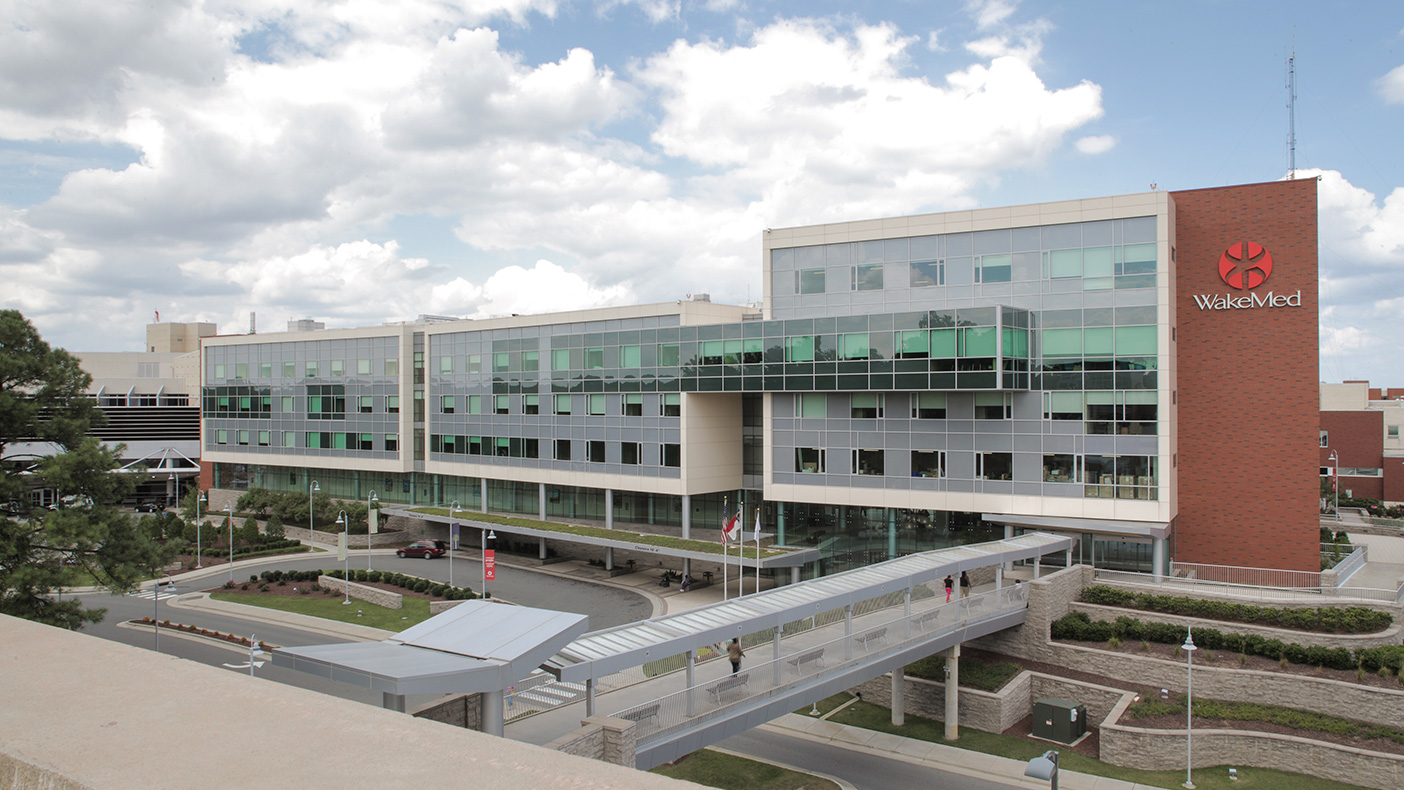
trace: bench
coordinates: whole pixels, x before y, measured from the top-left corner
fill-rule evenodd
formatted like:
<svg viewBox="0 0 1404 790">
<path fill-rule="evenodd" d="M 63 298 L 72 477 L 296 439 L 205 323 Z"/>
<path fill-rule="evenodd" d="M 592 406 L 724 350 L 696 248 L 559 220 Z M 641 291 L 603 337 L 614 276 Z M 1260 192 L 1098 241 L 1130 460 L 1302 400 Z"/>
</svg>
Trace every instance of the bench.
<svg viewBox="0 0 1404 790">
<path fill-rule="evenodd" d="M 748 690 L 749 673 L 740 673 L 732 675 L 721 681 L 707 688 L 707 690 L 713 697 L 714 703 L 719 704 L 722 696 L 726 692 L 734 689 L 744 687 Z"/>
<path fill-rule="evenodd" d="M 872 642 L 881 641 L 886 644 L 887 627 L 882 627 L 854 639 L 855 643 L 866 651 Z"/>
<path fill-rule="evenodd" d="M 660 703 L 653 703 L 636 709 L 622 713 L 617 717 L 639 723 L 646 719 L 657 719 L 660 711 Z"/>
<path fill-rule="evenodd" d="M 934 609 L 911 619 L 912 626 L 920 630 L 924 630 L 927 626 L 933 625 L 940 620 L 941 609 Z"/>
<path fill-rule="evenodd" d="M 817 648 L 801 654 L 787 660 L 787 664 L 794 668 L 797 675 L 806 663 L 818 662 L 822 668 L 824 665 L 824 648 Z"/>
</svg>

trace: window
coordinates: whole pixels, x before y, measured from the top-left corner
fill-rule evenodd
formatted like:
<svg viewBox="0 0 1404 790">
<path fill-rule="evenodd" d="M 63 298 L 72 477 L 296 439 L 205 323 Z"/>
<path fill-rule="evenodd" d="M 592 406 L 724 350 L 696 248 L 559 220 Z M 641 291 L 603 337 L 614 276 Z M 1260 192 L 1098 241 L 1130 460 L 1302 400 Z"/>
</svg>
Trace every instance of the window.
<svg viewBox="0 0 1404 790">
<path fill-rule="evenodd" d="M 637 368 L 641 366 L 641 347 L 637 345 L 629 345 L 620 347 L 620 368 Z"/>
<path fill-rule="evenodd" d="M 225 379 L 226 367 L 224 364 L 214 364 L 214 379 Z"/>
<path fill-rule="evenodd" d="M 1319 441 L 1320 447 L 1325 448 L 1329 447 L 1329 442 L 1328 431 L 1324 430 L 1320 430 L 1319 435 Z"/>
<path fill-rule="evenodd" d="M 259 446 L 263 446 L 265 447 L 270 445 L 271 436 L 270 431 L 262 430 L 257 432 L 257 442 Z"/>
<path fill-rule="evenodd" d="M 851 398 L 851 418 L 858 419 L 875 419 L 884 417 L 884 395 L 879 393 L 852 393 Z"/>
<path fill-rule="evenodd" d="M 622 403 L 623 416 L 636 416 L 641 417 L 643 412 L 643 398 L 642 394 L 624 394 Z"/>
<path fill-rule="evenodd" d="M 537 415 L 540 413 L 539 402 L 539 395 L 530 394 L 523 396 L 523 414 L 532 415 Z"/>
<path fill-rule="evenodd" d="M 510 370 L 510 353 L 504 352 L 497 352 L 492 355 L 493 361 L 493 372 L 506 372 Z"/>
<path fill-rule="evenodd" d="M 493 454 L 497 457 L 511 457 L 512 441 L 509 437 L 496 437 L 492 446 L 494 450 Z"/>
<path fill-rule="evenodd" d="M 331 376 L 345 376 L 345 365 L 344 360 L 332 360 L 330 364 Z"/>
<path fill-rule="evenodd" d="M 584 351 L 584 367 L 587 369 L 604 369 L 604 355 L 603 348 L 597 347 L 595 348 L 586 348 Z"/>
<path fill-rule="evenodd" d="M 439 358 L 439 372 L 442 374 L 452 374 L 454 371 L 454 367 L 453 356 L 446 355 Z"/>
<path fill-rule="evenodd" d="M 292 413 L 294 410 L 294 400 L 293 396 L 281 396 L 280 401 L 281 413 Z"/>
<path fill-rule="evenodd" d="M 976 477 L 983 480 L 1012 480 L 1012 453 L 1004 452 L 985 452 L 977 454 L 976 458 L 977 462 Z"/>
<path fill-rule="evenodd" d="M 935 478 L 945 478 L 945 453 L 940 451 L 911 451 L 911 473 L 912 477 Z"/>
<path fill-rule="evenodd" d="M 400 409 L 399 404 L 399 395 L 391 395 L 386 397 L 386 409 L 387 413 L 399 413 Z"/>
<path fill-rule="evenodd" d="M 854 472 L 859 475 L 870 476 L 884 476 L 884 450 L 852 450 Z"/>
<path fill-rule="evenodd" d="M 318 374 L 318 361 L 306 361 L 304 370 L 305 372 L 305 377 L 310 378 L 316 377 Z"/>
<path fill-rule="evenodd" d="M 485 438 L 480 436 L 467 436 L 467 454 L 472 455 L 485 455 Z M 491 440 L 489 437 L 486 441 L 489 448 L 491 444 Z M 490 454 L 490 450 L 486 454 Z"/>
<path fill-rule="evenodd" d="M 441 413 L 446 414 L 451 414 L 455 413 L 455 396 L 450 395 L 441 396 Z"/>
<path fill-rule="evenodd" d="M 814 362 L 815 348 L 815 336 L 794 336 L 786 339 L 786 362 Z"/>
<path fill-rule="evenodd" d="M 552 370 L 569 370 L 571 366 L 570 363 L 570 349 L 553 349 L 551 352 L 551 366 Z"/>
<path fill-rule="evenodd" d="M 567 394 L 556 394 L 554 397 L 554 413 L 558 415 L 571 415 L 571 395 Z"/>
<path fill-rule="evenodd" d="M 589 394 L 587 397 L 587 413 L 590 415 L 604 415 L 606 412 L 606 396 L 603 394 Z"/>
<path fill-rule="evenodd" d="M 296 378 L 296 363 L 292 361 L 284 361 L 282 364 L 283 378 Z"/>
<path fill-rule="evenodd" d="M 946 419 L 946 394 L 939 392 L 921 392 L 913 394 L 911 413 L 913 419 Z"/>
<path fill-rule="evenodd" d="M 540 351 L 523 351 L 521 357 L 521 366 L 523 371 L 535 371 L 539 370 L 539 363 Z"/>
<path fill-rule="evenodd" d="M 560 461 L 571 461 L 571 441 L 568 439 L 556 439 L 554 442 L 554 459 Z"/>
<path fill-rule="evenodd" d="M 1083 460 L 1084 496 L 1090 498 L 1107 498 L 1153 500 L 1157 498 L 1156 458 L 1144 456 L 1104 456 L 1086 455 Z"/>
<path fill-rule="evenodd" d="M 473 395 L 467 397 L 468 413 L 473 414 L 482 414 L 482 396 L 478 395 Z"/>
<path fill-rule="evenodd" d="M 1044 454 L 1043 459 L 1043 481 L 1054 483 L 1073 483 L 1078 482 L 1076 456 L 1068 454 Z"/>
<path fill-rule="evenodd" d="M 282 431 L 282 446 L 286 448 L 296 447 L 296 433 L 293 431 Z"/>
<path fill-rule="evenodd" d="M 826 450 L 818 448 L 796 448 L 796 471 L 800 473 L 824 473 L 826 469 Z"/>
<path fill-rule="evenodd" d="M 821 294 L 825 292 L 825 270 L 821 268 L 811 268 L 796 271 L 795 291 L 800 294 Z"/>
<path fill-rule="evenodd" d="M 1078 392 L 1044 392 L 1044 419 L 1051 420 L 1083 420 L 1084 393 Z"/>
<path fill-rule="evenodd" d="M 510 395 L 494 395 L 494 413 L 497 415 L 505 415 L 509 413 L 510 401 Z"/>
<path fill-rule="evenodd" d="M 679 344 L 663 344 L 658 346 L 658 365 L 661 367 L 677 367 L 680 363 Z"/>
<path fill-rule="evenodd" d="M 356 435 L 357 439 L 357 446 L 352 449 L 367 450 L 373 450 L 373 434 L 367 433 L 361 433 Z"/>
<path fill-rule="evenodd" d="M 621 442 L 621 463 L 627 465 L 639 465 L 641 461 L 641 444 L 637 442 Z"/>
<path fill-rule="evenodd" d="M 259 366 L 259 372 L 260 378 L 267 379 L 272 377 L 272 364 L 269 362 L 261 362 Z"/>
<path fill-rule="evenodd" d="M 1157 435 L 1158 395 L 1153 391 L 1089 391 L 1084 394 L 1085 404 L 1086 433 L 1100 435 Z"/>
<path fill-rule="evenodd" d="M 240 379 L 248 379 L 248 363 L 235 363 L 235 378 Z"/>
<path fill-rule="evenodd" d="M 477 374 L 482 372 L 482 354 L 469 354 L 466 358 L 466 365 L 468 374 Z"/>
<path fill-rule="evenodd" d="M 425 392 L 417 390 L 413 392 L 412 415 L 413 422 L 423 422 L 425 418 Z M 422 434 L 419 438 L 419 444 L 422 445 Z"/>
<path fill-rule="evenodd" d="M 927 358 L 930 354 L 929 330 L 903 330 L 896 333 L 896 358 L 901 359 L 916 359 Z"/>
<path fill-rule="evenodd" d="M 664 393 L 660 399 L 660 412 L 662 416 L 669 417 L 680 417 L 680 394 L 676 393 Z"/>
<path fill-rule="evenodd" d="M 586 442 L 587 454 L 586 461 L 593 463 L 604 463 L 606 458 L 605 449 L 605 442 L 598 440 L 591 440 Z"/>
<path fill-rule="evenodd" d="M 926 260 L 924 261 L 912 261 L 909 266 L 909 279 L 911 287 L 922 287 L 939 286 L 944 284 L 944 260 Z"/>
<path fill-rule="evenodd" d="M 719 340 L 705 341 L 700 344 L 700 364 L 705 365 L 719 365 L 723 363 L 723 358 L 725 351 L 725 341 Z"/>
<path fill-rule="evenodd" d="M 672 443 L 665 443 L 660 446 L 660 451 L 661 463 L 663 467 L 680 468 L 680 444 Z"/>
<path fill-rule="evenodd" d="M 388 376 L 393 376 L 398 375 L 398 358 L 387 358 L 384 363 L 384 374 Z"/>
<path fill-rule="evenodd" d="M 976 268 L 975 273 L 977 282 L 984 283 L 1009 282 L 1011 280 L 1012 258 L 1010 254 L 976 256 Z"/>
<path fill-rule="evenodd" d="M 357 359 L 357 375 L 371 375 L 371 359 Z"/>
<path fill-rule="evenodd" d="M 1010 393 L 992 392 L 976 392 L 975 397 L 975 419 L 999 420 L 1010 419 L 1012 412 L 1012 398 Z"/>
<path fill-rule="evenodd" d="M 851 284 L 853 290 L 860 291 L 883 290 L 883 264 L 867 264 L 853 267 L 851 271 Z"/>
<path fill-rule="evenodd" d="M 1053 250 L 1046 254 L 1048 258 L 1049 276 L 1054 279 L 1063 278 L 1073 278 L 1082 276 L 1082 249 L 1064 249 L 1062 250 Z"/>
<path fill-rule="evenodd" d="M 373 409 L 374 396 L 359 396 L 359 409 L 360 413 L 371 413 Z"/>
<path fill-rule="evenodd" d="M 849 333 L 842 336 L 840 351 L 842 360 L 866 360 L 870 357 L 869 333 Z"/>
<path fill-rule="evenodd" d="M 228 431 L 225 429 L 218 429 L 216 432 L 216 443 L 221 445 L 228 444 Z"/>
<path fill-rule="evenodd" d="M 1392 439 L 1398 439 L 1400 436 L 1400 426 L 1396 425 L 1387 426 L 1387 438 Z"/>
<path fill-rule="evenodd" d="M 805 393 L 795 395 L 795 416 L 799 418 L 825 418 L 827 414 L 827 395 L 822 393 Z"/>
</svg>

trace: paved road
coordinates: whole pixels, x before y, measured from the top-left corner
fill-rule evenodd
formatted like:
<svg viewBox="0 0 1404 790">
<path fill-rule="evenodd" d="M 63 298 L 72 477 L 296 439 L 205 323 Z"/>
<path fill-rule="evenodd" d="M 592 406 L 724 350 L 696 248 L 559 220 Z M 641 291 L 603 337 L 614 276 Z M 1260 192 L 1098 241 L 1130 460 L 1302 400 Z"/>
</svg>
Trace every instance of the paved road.
<svg viewBox="0 0 1404 790">
<path fill-rule="evenodd" d="M 1026 787 L 1015 777 L 1006 783 L 941 771 L 925 766 L 840 747 L 827 743 L 819 743 L 757 728 L 723 741 L 716 746 L 745 755 L 752 756 L 843 779 L 860 790 L 1005 790 L 1011 787 Z"/>
</svg>

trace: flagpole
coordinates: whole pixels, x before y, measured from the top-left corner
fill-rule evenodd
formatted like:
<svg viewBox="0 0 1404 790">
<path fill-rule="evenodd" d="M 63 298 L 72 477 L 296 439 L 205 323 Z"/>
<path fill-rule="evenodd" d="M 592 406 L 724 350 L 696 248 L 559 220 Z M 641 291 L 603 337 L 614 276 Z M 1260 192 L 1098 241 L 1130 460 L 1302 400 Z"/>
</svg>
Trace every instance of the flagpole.
<svg viewBox="0 0 1404 790">
<path fill-rule="evenodd" d="M 760 593 L 761 579 L 761 560 L 760 537 L 761 515 L 761 508 L 757 507 L 756 512 L 756 518 L 754 530 L 754 535 L 756 547 L 756 593 Z"/>
<path fill-rule="evenodd" d="M 729 499 L 724 496 L 723 520 L 721 540 L 723 547 L 723 572 L 724 576 L 723 585 L 723 599 L 727 600 L 727 592 L 729 568 L 729 554 L 727 534 L 727 519 L 729 515 Z"/>
</svg>

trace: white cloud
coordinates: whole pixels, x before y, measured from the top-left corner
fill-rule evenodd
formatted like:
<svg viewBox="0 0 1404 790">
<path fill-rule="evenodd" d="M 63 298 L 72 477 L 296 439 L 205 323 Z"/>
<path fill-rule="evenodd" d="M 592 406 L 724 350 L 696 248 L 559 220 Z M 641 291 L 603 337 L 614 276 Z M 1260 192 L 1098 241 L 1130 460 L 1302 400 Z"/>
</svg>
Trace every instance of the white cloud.
<svg viewBox="0 0 1404 790">
<path fill-rule="evenodd" d="M 968 0 L 966 10 L 975 21 L 979 29 L 988 29 L 1002 24 L 1014 13 L 1018 5 L 1018 0 Z"/>
<path fill-rule="evenodd" d="M 1098 135 L 1094 136 L 1086 136 L 1078 139 L 1075 144 L 1078 151 L 1084 154 L 1093 155 L 1104 153 L 1112 149 L 1116 143 L 1116 139 L 1110 135 Z"/>
<path fill-rule="evenodd" d="M 1404 64 L 1395 68 L 1377 80 L 1377 86 L 1382 96 L 1387 103 L 1404 103 Z"/>
</svg>

